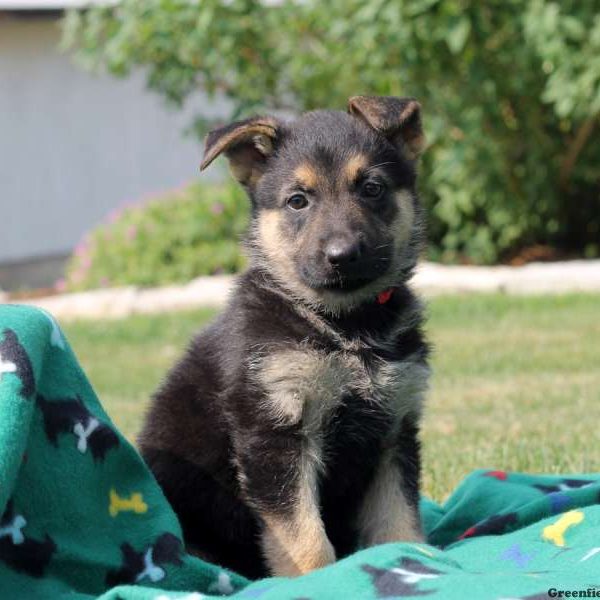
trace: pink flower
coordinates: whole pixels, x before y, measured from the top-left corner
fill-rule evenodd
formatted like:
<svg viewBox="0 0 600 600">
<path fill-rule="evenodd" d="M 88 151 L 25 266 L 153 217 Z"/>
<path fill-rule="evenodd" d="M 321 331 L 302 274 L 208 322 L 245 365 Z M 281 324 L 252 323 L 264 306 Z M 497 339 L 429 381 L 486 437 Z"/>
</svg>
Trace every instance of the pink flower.
<svg viewBox="0 0 600 600">
<path fill-rule="evenodd" d="M 110 212 L 107 218 L 108 223 L 113 223 L 117 221 L 120 218 L 124 211 L 123 207 L 120 207 Z"/>
<path fill-rule="evenodd" d="M 225 209 L 224 205 L 222 203 L 218 202 L 212 205 L 210 211 L 215 215 L 219 215 L 223 213 Z"/>
<path fill-rule="evenodd" d="M 133 225 L 130 225 L 127 230 L 126 232 L 126 236 L 127 240 L 132 241 L 136 236 L 138 231 L 137 226 Z"/>
<path fill-rule="evenodd" d="M 75 248 L 74 252 L 75 256 L 81 257 L 87 253 L 89 249 L 86 243 L 84 242 L 80 242 Z"/>
</svg>

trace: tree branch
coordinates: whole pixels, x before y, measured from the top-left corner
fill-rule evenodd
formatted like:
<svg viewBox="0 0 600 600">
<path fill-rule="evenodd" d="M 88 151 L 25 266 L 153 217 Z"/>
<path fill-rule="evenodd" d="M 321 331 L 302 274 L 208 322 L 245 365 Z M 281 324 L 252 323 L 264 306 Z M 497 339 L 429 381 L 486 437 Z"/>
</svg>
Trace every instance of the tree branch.
<svg viewBox="0 0 600 600">
<path fill-rule="evenodd" d="M 561 165 L 559 177 L 559 184 L 562 189 L 566 189 L 578 158 L 582 150 L 590 136 L 594 128 L 598 115 L 592 115 L 586 119 L 578 130 L 572 142 L 568 148 Z"/>
</svg>

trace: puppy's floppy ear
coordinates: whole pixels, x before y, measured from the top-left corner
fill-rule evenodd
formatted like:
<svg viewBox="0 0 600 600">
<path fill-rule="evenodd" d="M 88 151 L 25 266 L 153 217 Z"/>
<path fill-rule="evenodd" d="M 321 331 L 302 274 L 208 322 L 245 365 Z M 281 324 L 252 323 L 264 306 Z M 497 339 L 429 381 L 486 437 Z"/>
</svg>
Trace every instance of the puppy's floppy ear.
<svg viewBox="0 0 600 600">
<path fill-rule="evenodd" d="M 212 131 L 206 137 L 204 155 L 199 169 L 205 170 L 220 154 L 224 153 L 228 157 L 233 175 L 245 186 L 254 186 L 263 174 L 266 161 L 273 151 L 279 127 L 278 121 L 270 117 L 254 117 L 249 119 L 235 122 Z"/>
<path fill-rule="evenodd" d="M 422 152 L 425 145 L 425 139 L 422 128 L 421 119 L 421 107 L 418 101 L 413 98 L 405 98 L 378 96 L 355 96 L 348 99 L 348 112 L 364 121 L 371 127 L 379 132 L 396 145 L 401 145 L 408 159 L 415 160 Z"/>
</svg>

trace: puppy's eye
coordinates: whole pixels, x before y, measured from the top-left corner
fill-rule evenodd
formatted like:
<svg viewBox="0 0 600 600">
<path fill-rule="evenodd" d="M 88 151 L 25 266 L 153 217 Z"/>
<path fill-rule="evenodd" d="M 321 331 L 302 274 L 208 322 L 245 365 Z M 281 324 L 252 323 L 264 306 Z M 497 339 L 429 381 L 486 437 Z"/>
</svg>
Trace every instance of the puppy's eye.
<svg viewBox="0 0 600 600">
<path fill-rule="evenodd" d="M 367 181 L 363 186 L 361 191 L 363 196 L 371 198 L 375 198 L 380 197 L 384 190 L 384 186 L 380 183 L 372 181 Z"/>
<path fill-rule="evenodd" d="M 308 199 L 302 194 L 293 194 L 287 201 L 287 206 L 294 210 L 300 210 L 308 206 Z"/>
</svg>

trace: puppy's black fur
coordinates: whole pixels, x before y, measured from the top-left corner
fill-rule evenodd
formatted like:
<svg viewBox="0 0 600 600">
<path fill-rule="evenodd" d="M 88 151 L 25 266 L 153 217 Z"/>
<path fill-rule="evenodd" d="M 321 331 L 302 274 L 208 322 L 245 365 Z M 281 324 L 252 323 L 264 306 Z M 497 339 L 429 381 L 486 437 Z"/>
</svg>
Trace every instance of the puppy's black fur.
<svg viewBox="0 0 600 600">
<path fill-rule="evenodd" d="M 251 265 L 238 279 L 225 312 L 195 339 L 156 394 L 139 441 L 143 455 L 180 518 L 188 547 L 203 557 L 253 578 L 269 574 L 294 575 L 318 568 L 361 547 L 394 540 L 420 540 L 418 505 L 420 463 L 418 433 L 422 399 L 428 379 L 427 346 L 423 334 L 421 305 L 406 285 L 422 245 L 422 213 L 415 189 L 416 161 L 423 144 L 419 105 L 413 99 L 357 97 L 349 101 L 349 114 L 330 111 L 309 112 L 290 124 L 259 116 L 209 133 L 203 168 L 223 152 L 229 158 L 233 173 L 245 187 L 253 206 L 247 245 Z"/>
</svg>

